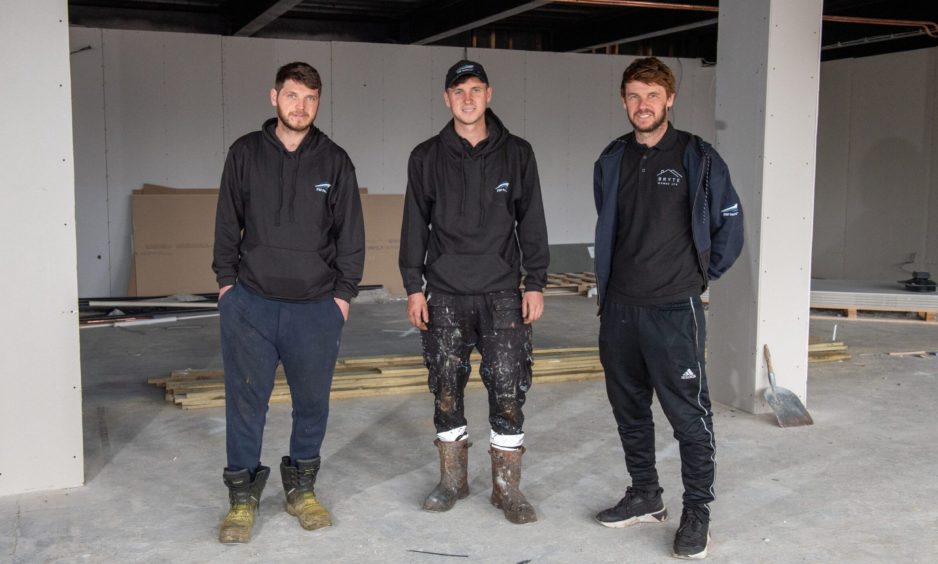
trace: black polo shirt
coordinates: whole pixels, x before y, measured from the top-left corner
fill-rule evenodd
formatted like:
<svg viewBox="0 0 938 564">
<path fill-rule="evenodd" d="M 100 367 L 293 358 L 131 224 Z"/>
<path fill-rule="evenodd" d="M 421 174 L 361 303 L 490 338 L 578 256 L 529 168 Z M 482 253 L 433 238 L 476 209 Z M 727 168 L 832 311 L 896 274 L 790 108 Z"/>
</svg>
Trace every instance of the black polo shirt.
<svg viewBox="0 0 938 564">
<path fill-rule="evenodd" d="M 637 143 L 633 134 L 628 136 L 621 164 L 617 202 L 618 221 L 608 293 L 611 300 L 628 305 L 652 305 L 677 302 L 702 293 L 704 280 L 693 243 L 691 228 L 691 209 L 686 171 L 683 166 L 683 154 L 692 137 L 688 133 L 676 130 L 669 123 L 666 133 L 653 148 Z"/>
</svg>

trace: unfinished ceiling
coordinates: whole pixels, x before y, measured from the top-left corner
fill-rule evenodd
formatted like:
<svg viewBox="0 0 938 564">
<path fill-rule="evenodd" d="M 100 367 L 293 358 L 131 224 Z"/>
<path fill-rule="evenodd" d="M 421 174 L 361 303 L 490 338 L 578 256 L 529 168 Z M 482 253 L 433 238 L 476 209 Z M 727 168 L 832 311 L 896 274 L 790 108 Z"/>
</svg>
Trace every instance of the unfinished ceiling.
<svg viewBox="0 0 938 564">
<path fill-rule="evenodd" d="M 692 0 L 684 3 L 657 1 L 606 0 L 268 0 L 247 2 L 235 0 L 69 0 L 70 24 L 78 26 L 299 39 L 500 48 L 563 52 L 583 51 L 699 58 L 713 62 L 716 58 L 718 0 Z M 822 60 L 853 57 L 938 46 L 938 3 L 934 0 L 824 0 L 824 14 Z"/>
</svg>

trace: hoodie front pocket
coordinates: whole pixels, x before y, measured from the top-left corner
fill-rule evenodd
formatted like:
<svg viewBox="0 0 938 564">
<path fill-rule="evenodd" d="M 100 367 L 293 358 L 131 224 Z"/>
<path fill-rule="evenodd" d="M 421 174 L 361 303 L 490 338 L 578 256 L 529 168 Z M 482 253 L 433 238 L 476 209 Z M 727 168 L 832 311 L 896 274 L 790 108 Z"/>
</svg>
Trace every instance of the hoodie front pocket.
<svg viewBox="0 0 938 564">
<path fill-rule="evenodd" d="M 460 294 L 476 294 L 499 289 L 505 289 L 519 286 L 520 276 L 516 269 L 511 266 L 496 254 L 471 255 L 467 254 L 443 254 L 428 267 L 428 281 L 431 286 L 440 286 Z"/>
<path fill-rule="evenodd" d="M 305 299 L 322 295 L 334 289 L 335 273 L 322 259 L 317 251 L 305 251 L 258 245 L 245 252 L 242 257 L 239 276 L 243 278 L 265 295 L 269 297 L 292 299 Z"/>
</svg>

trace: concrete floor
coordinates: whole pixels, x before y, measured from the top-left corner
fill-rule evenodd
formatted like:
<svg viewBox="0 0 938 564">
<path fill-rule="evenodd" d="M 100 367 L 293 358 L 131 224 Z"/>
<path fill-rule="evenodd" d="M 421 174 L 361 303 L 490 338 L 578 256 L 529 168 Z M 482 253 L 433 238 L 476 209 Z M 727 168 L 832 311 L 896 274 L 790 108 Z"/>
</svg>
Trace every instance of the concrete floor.
<svg viewBox="0 0 938 564">
<path fill-rule="evenodd" d="M 221 408 L 186 412 L 163 402 L 161 391 L 145 384 L 146 378 L 177 368 L 220 368 L 217 319 L 205 319 L 144 328 L 82 330 L 86 484 L 83 488 L 0 497 L 0 562 L 484 562 L 667 562 L 680 511 L 679 462 L 676 445 L 657 405 L 659 471 L 672 518 L 668 523 L 614 531 L 595 524 L 591 515 L 618 500 L 627 484 L 622 454 L 602 382 L 540 385 L 532 390 L 527 407 L 524 490 L 539 512 L 540 522 L 523 526 L 511 525 L 488 502 L 490 478 L 484 393 L 476 390 L 467 395 L 470 430 L 475 443 L 470 455 L 470 496 L 445 515 L 422 512 L 418 507 L 438 476 L 429 394 L 334 401 L 323 453 L 324 462 L 317 490 L 336 520 L 333 528 L 307 533 L 284 511 L 279 476 L 272 476 L 263 497 L 254 540 L 248 545 L 228 547 L 216 543 L 217 526 L 226 509 L 226 492 L 220 476 L 224 460 L 224 414 Z M 837 337 L 849 345 L 853 361 L 810 367 L 809 408 L 817 424 L 808 428 L 780 429 L 771 415 L 753 415 L 714 405 L 718 462 L 711 562 L 933 562 L 938 548 L 938 493 L 935 406 L 938 402 L 938 359 L 888 357 L 889 350 L 938 350 L 938 324 L 840 322 Z M 407 330 L 402 303 L 355 305 L 345 334 L 342 355 L 418 352 L 419 336 Z M 592 299 L 552 296 L 536 329 L 536 346 L 594 344 L 598 326 Z M 290 424 L 290 407 L 276 404 L 270 410 L 263 459 L 273 468 L 286 449 Z M 830 336 L 834 321 L 812 321 L 812 334 Z"/>
</svg>

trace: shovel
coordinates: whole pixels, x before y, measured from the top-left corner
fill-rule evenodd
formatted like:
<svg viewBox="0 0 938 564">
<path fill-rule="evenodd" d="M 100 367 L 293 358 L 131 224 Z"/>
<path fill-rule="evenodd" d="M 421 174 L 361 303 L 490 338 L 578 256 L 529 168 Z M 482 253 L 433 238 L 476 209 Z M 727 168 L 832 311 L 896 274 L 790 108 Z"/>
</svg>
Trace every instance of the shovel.
<svg viewBox="0 0 938 564">
<path fill-rule="evenodd" d="M 764 352 L 770 385 L 764 392 L 764 398 L 776 415 L 780 427 L 791 427 L 813 425 L 813 420 L 801 401 L 792 391 L 776 385 L 776 380 L 768 345 L 764 345 Z"/>
</svg>

